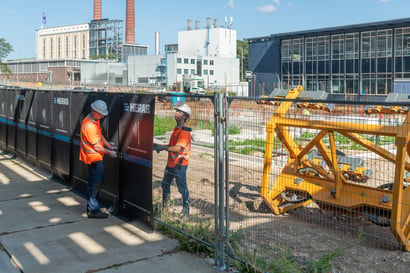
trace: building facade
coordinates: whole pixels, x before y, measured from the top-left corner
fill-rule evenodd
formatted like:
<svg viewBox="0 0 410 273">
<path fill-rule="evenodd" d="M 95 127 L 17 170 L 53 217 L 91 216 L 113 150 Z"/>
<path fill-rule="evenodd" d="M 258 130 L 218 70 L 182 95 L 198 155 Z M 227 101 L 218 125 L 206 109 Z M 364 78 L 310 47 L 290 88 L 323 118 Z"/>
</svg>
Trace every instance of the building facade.
<svg viewBox="0 0 410 273">
<path fill-rule="evenodd" d="M 129 85 L 144 86 L 156 86 L 170 89 L 182 85 L 184 75 L 193 75 L 202 77 L 206 88 L 211 88 L 215 87 L 222 88 L 226 85 L 238 84 L 240 82 L 239 75 L 239 58 L 212 56 L 199 56 L 187 53 L 183 54 L 177 53 L 169 53 L 157 55 L 133 56 L 128 56 L 128 73 Z"/>
<path fill-rule="evenodd" d="M 36 60 L 56 60 L 69 59 L 73 60 L 84 59 L 89 59 L 89 23 L 85 24 L 80 24 L 49 28 L 36 29 Z"/>
<path fill-rule="evenodd" d="M 274 87 L 287 88 L 298 85 L 303 85 L 305 90 L 324 90 L 334 96 L 351 95 L 358 97 L 370 95 L 375 96 L 384 96 L 394 91 L 395 82 L 405 81 L 410 78 L 410 18 L 372 23 L 279 34 L 249 39 L 249 68 L 252 72 L 250 88 L 255 95 L 269 94 Z"/>
</svg>

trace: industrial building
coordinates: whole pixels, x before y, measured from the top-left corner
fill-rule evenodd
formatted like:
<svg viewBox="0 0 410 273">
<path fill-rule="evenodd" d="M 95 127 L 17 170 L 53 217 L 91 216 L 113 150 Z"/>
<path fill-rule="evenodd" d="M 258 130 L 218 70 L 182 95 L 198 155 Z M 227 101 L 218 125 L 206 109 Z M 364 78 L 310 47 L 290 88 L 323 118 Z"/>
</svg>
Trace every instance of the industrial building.
<svg viewBox="0 0 410 273">
<path fill-rule="evenodd" d="M 335 97 L 350 97 L 356 99 L 362 99 L 368 96 L 385 96 L 393 91 L 400 92 L 404 85 L 399 84 L 410 80 L 410 18 L 319 29 L 287 33 L 273 34 L 265 37 L 249 38 L 249 68 L 252 72 L 250 83 L 250 94 L 257 96 L 270 93 L 274 87 L 285 88 L 302 84 L 306 90 L 323 90 Z"/>
<path fill-rule="evenodd" d="M 178 32 L 178 44 L 165 45 L 165 52 L 161 54 L 139 56 L 137 55 L 128 57 L 128 76 L 130 85 L 145 85 L 169 88 L 182 85 L 183 79 L 191 76 L 202 77 L 205 87 L 225 86 L 239 83 L 239 60 L 236 55 L 236 30 L 218 24 L 218 20 L 214 19 L 211 25 L 211 18 L 207 18 L 205 26 L 201 28 L 199 20 L 195 22 L 195 27 L 192 29 L 192 20 L 187 20 L 187 29 Z"/>
</svg>

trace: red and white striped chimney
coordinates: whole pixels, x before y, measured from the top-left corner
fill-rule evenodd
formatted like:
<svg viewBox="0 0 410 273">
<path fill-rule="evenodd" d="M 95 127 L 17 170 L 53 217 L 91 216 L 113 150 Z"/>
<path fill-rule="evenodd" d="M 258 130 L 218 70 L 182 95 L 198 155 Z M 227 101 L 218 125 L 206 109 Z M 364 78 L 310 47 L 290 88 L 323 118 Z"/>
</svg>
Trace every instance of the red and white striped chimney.
<svg viewBox="0 0 410 273">
<path fill-rule="evenodd" d="M 135 5 L 134 0 L 127 0 L 126 5 L 126 39 L 125 44 L 135 44 Z"/>
<path fill-rule="evenodd" d="M 102 6 L 101 4 L 102 0 L 94 0 L 94 20 L 101 20 L 102 18 Z"/>
</svg>

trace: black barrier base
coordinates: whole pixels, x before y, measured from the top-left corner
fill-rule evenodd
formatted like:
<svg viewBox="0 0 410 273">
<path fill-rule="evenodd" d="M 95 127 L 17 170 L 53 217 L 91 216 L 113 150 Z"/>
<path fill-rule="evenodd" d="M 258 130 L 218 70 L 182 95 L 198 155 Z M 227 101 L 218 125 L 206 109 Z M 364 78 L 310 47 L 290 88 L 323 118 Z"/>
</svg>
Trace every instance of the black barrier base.
<svg viewBox="0 0 410 273">
<path fill-rule="evenodd" d="M 153 218 L 152 195 L 152 183 L 145 183 L 146 179 L 151 178 L 152 180 L 152 169 L 126 160 L 125 159 L 121 161 L 120 174 L 127 174 L 120 176 L 120 190 L 121 188 L 120 196 L 122 201 L 120 205 L 120 214 L 131 220 L 142 219 L 147 222 L 148 225 L 153 227 Z"/>
<path fill-rule="evenodd" d="M 26 135 L 27 131 L 24 125 L 19 124 L 17 128 L 17 133 L 16 150 L 17 156 L 22 157 L 20 158 L 26 159 L 26 153 L 27 149 L 26 144 L 26 140 L 27 136 Z"/>
<path fill-rule="evenodd" d="M 69 138 L 65 138 L 61 141 L 55 138 L 53 140 L 52 156 L 52 160 L 53 172 L 55 172 L 60 176 L 64 177 L 69 177 L 70 171 L 70 158 L 71 144 Z"/>
</svg>

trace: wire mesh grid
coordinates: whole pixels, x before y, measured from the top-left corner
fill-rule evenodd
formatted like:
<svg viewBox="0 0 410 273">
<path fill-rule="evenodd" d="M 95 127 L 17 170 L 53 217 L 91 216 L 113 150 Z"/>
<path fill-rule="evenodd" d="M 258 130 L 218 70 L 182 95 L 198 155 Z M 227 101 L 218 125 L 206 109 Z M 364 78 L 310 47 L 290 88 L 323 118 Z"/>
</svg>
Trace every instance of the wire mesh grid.
<svg viewBox="0 0 410 273">
<path fill-rule="evenodd" d="M 224 147 L 229 149 L 227 167 L 229 181 L 225 181 L 228 191 L 229 212 L 227 222 L 229 233 L 226 252 L 249 263 L 257 268 L 269 261 L 274 263 L 284 258 L 289 259 L 308 271 L 312 264 L 333 253 L 339 253 L 343 258 L 333 261 L 335 269 L 344 272 L 384 272 L 380 265 L 389 260 L 397 272 L 405 272 L 409 263 L 405 252 L 400 252 L 400 248 L 406 248 L 405 240 L 390 229 L 393 208 L 399 203 L 401 213 L 399 225 L 408 242 L 409 224 L 409 201 L 408 194 L 402 191 L 400 200 L 395 200 L 393 195 L 397 166 L 404 165 L 396 159 L 398 145 L 400 141 L 398 128 L 408 131 L 406 114 L 384 114 L 369 111 L 368 105 L 342 103 L 333 105 L 331 110 L 323 104 L 302 105 L 294 102 L 283 115 L 275 113 L 279 106 L 258 104 L 256 100 L 233 98 L 229 106 L 227 123 L 228 141 Z M 189 126 L 193 129 L 193 148 L 187 175 L 192 205 L 192 214 L 186 221 L 192 224 L 200 224 L 207 221 L 214 223 L 215 202 L 214 155 L 214 106 L 210 99 L 202 99 L 198 101 L 186 101 L 194 111 Z M 160 184 L 166 159 L 165 155 L 154 156 L 154 202 L 160 200 Z M 172 119 L 174 112 L 171 102 L 162 102 L 156 106 L 156 115 Z M 174 212 L 181 208 L 181 197 L 173 185 Z M 405 190 L 410 177 L 404 167 L 402 186 Z M 263 189 L 263 180 L 266 175 L 267 165 L 270 165 L 267 184 Z M 266 148 L 273 149 L 267 160 Z M 161 219 L 173 222 L 168 214 Z M 166 137 L 156 135 L 157 139 L 166 141 Z M 168 131 L 174 127 L 171 121 Z M 349 268 L 348 264 L 355 264 L 354 268 Z"/>
</svg>

